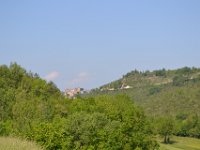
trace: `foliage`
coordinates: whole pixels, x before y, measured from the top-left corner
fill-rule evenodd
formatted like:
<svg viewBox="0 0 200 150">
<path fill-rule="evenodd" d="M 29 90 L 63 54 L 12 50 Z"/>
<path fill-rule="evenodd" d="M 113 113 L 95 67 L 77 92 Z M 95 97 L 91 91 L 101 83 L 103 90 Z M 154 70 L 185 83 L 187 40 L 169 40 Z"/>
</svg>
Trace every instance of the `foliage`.
<svg viewBox="0 0 200 150">
<path fill-rule="evenodd" d="M 176 74 L 183 75 L 188 75 L 194 71 L 196 70 L 196 68 L 192 68 L 192 69 L 188 67 L 184 67 L 176 70 Z"/>
<path fill-rule="evenodd" d="M 133 149 L 137 147 L 143 149 L 154 149 L 158 148 L 158 144 L 152 139 L 150 126 L 146 120 L 144 114 L 140 109 L 136 108 L 130 100 L 125 96 L 110 97 L 108 96 L 100 96 L 100 97 L 85 99 L 78 99 L 74 100 L 68 104 L 68 109 L 69 113 L 67 117 L 63 118 L 58 116 L 52 123 L 46 123 L 40 124 L 34 129 L 32 135 L 29 137 L 44 145 L 48 149 L 120 149 L 127 148 Z"/>
<path fill-rule="evenodd" d="M 172 117 L 168 117 L 166 118 L 162 118 L 159 123 L 160 123 L 159 133 L 164 137 L 164 141 L 162 141 L 166 144 L 168 144 L 172 141 L 170 141 L 170 136 L 172 136 L 175 130 L 175 123 Z"/>
<path fill-rule="evenodd" d="M 149 89 L 149 94 L 152 95 L 160 92 L 161 91 L 161 87 L 158 87 L 154 86 Z"/>
<path fill-rule="evenodd" d="M 173 85 L 178 86 L 183 86 L 188 80 L 188 78 L 184 76 L 175 76 L 173 79 Z"/>
<path fill-rule="evenodd" d="M 0 67 L 0 135 L 7 136 L 12 135 L 25 138 L 36 141 L 47 149 L 140 149 L 158 149 L 158 144 L 155 140 L 154 135 L 161 134 L 164 138 L 164 143 L 170 143 L 171 135 L 186 136 L 200 138 L 200 119 L 199 114 L 200 105 L 199 101 L 200 93 L 199 87 L 200 87 L 199 69 L 195 68 L 184 68 L 177 70 L 163 70 L 140 72 L 136 70 L 127 74 L 122 79 L 115 81 L 108 85 L 102 87 L 102 89 L 114 88 L 114 91 L 99 90 L 97 89 L 93 91 L 90 96 L 82 97 L 72 100 L 66 99 L 53 82 L 47 82 L 43 80 L 36 74 L 28 72 L 15 63 L 12 63 L 9 67 L 4 65 Z M 122 84 L 131 85 L 131 89 L 120 89 Z M 135 105 L 143 106 L 145 113 L 141 107 Z M 134 98 L 136 105 L 132 102 Z"/>
<path fill-rule="evenodd" d="M 147 114 L 158 115 L 164 115 L 168 112 L 175 116 L 182 111 L 183 112 L 190 112 L 188 113 L 196 112 L 200 115 L 198 110 L 200 109 L 200 104 L 198 100 L 200 91 L 199 88 L 200 84 L 200 80 L 199 76 L 200 72 L 200 69 L 196 68 L 191 68 L 185 67 L 180 69 L 174 70 L 160 70 L 149 72 L 151 71 L 147 71 L 143 73 L 138 71 L 138 73 L 133 72 L 128 73 L 128 75 L 116 81 L 119 82 L 125 81 L 125 84 L 133 87 L 129 89 L 118 89 L 113 91 L 105 90 L 101 91 L 96 90 L 88 94 L 94 96 L 104 94 L 111 95 L 122 94 L 126 94 L 134 100 L 136 104 L 142 106 L 147 113 Z M 164 71 L 166 75 L 164 76 L 156 76 L 156 71 Z M 101 88 L 106 89 L 106 85 Z M 111 83 L 107 85 L 112 85 Z M 169 107 L 164 107 L 167 105 Z"/>
<path fill-rule="evenodd" d="M 199 99 L 200 95 L 200 68 L 194 68 L 184 67 L 179 69 L 173 70 L 168 70 L 162 69 L 162 70 L 139 72 L 141 71 L 133 71 L 124 76 L 120 79 L 116 81 L 118 83 L 124 81 L 126 85 L 129 85 L 133 88 L 127 89 L 120 89 L 112 91 L 100 91 L 96 90 L 89 94 L 95 96 L 105 94 L 110 95 L 125 94 L 129 96 L 135 103 L 143 108 L 145 112 L 150 118 L 151 125 L 154 133 L 157 134 L 164 134 L 160 132 L 162 122 L 167 123 L 162 120 L 167 120 L 170 116 L 174 119 L 173 124 L 174 128 L 172 134 L 180 136 L 188 136 L 193 137 L 200 138 L 199 132 L 200 128 L 199 126 L 200 122 L 200 103 Z M 101 87 L 105 89 L 109 85 L 113 85 L 115 81 L 110 84 Z"/>
<path fill-rule="evenodd" d="M 36 141 L 47 149 L 118 149 L 157 149 L 158 145 L 153 137 L 151 127 L 141 108 L 135 106 L 133 102 L 128 97 L 123 95 L 113 96 L 98 96 L 91 98 L 78 98 L 73 100 L 69 100 L 64 97 L 54 83 L 43 80 L 36 74 L 28 72 L 15 63 L 12 63 L 9 67 L 5 66 L 0 66 L 0 113 L 0 135 L 10 136 L 12 135 L 25 138 Z"/>
<path fill-rule="evenodd" d="M 166 70 L 164 69 L 160 70 L 158 70 L 154 71 L 156 76 L 166 76 Z"/>
</svg>

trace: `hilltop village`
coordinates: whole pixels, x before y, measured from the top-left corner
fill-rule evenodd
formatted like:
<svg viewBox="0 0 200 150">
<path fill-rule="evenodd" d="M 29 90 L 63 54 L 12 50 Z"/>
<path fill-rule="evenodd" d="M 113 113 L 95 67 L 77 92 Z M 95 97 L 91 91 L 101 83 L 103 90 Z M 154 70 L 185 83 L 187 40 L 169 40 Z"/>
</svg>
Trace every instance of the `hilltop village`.
<svg viewBox="0 0 200 150">
<path fill-rule="evenodd" d="M 79 88 L 65 89 L 64 94 L 67 98 L 73 99 L 74 98 L 78 95 L 81 94 L 88 93 L 88 91 L 83 88 L 77 87 Z"/>
</svg>

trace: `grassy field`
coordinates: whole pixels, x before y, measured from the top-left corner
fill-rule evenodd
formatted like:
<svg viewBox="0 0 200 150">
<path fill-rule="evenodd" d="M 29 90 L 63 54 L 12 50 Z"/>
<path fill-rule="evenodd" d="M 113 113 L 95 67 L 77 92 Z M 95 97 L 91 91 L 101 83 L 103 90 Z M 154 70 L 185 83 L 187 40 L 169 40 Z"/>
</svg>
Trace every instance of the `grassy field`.
<svg viewBox="0 0 200 150">
<path fill-rule="evenodd" d="M 42 148 L 41 147 L 37 145 L 33 142 L 28 141 L 19 139 L 18 138 L 6 137 L 0 137 L 0 150 L 42 150 Z"/>
<path fill-rule="evenodd" d="M 160 144 L 161 148 L 160 146 L 160 150 L 200 150 L 200 139 L 191 138 L 185 137 L 173 137 L 172 142 L 173 140 L 173 144 L 163 144 L 161 139 L 160 141 L 159 139 Z"/>
<path fill-rule="evenodd" d="M 185 137 L 174 137 L 172 138 L 173 144 L 163 144 L 161 139 L 158 140 L 160 144 L 160 150 L 200 150 L 200 139 L 191 138 Z M 34 143 L 29 141 L 23 140 L 17 138 L 7 137 L 0 137 L 0 150 L 42 150 L 42 148 Z"/>
</svg>

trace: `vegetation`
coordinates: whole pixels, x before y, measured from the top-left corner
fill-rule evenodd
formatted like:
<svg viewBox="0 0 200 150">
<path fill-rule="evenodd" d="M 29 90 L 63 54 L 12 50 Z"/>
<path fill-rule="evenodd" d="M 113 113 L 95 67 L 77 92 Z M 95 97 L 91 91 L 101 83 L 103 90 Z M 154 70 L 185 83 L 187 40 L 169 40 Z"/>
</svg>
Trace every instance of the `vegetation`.
<svg viewBox="0 0 200 150">
<path fill-rule="evenodd" d="M 42 150 L 42 148 L 34 143 L 35 142 L 25 141 L 27 140 L 22 140 L 18 138 L 4 137 L 0 137 L 0 150 Z"/>
<path fill-rule="evenodd" d="M 158 139 L 158 140 L 160 143 L 160 150 L 200 150 L 200 140 L 198 139 L 196 139 L 188 137 L 179 137 L 173 136 L 172 141 L 172 143 L 170 144 L 163 144 L 163 143 L 162 139 Z"/>
<path fill-rule="evenodd" d="M 162 135 L 164 144 L 171 143 L 171 136 L 174 135 L 186 137 L 193 137 L 200 138 L 199 129 L 200 131 L 200 93 L 200 69 L 194 68 L 185 67 L 180 69 L 174 70 L 165 70 L 165 69 L 153 71 L 152 72 L 148 71 L 142 72 L 135 70 L 128 73 L 118 80 L 103 86 L 98 89 L 93 90 L 89 95 L 100 95 L 104 94 L 108 95 L 125 94 L 129 96 L 138 105 L 142 107 L 152 123 L 152 126 L 155 127 L 154 133 Z M 121 85 L 129 85 L 130 88 L 126 89 Z M 114 88 L 114 90 L 109 90 L 110 88 Z M 116 89 L 116 82 L 118 86 Z"/>
<path fill-rule="evenodd" d="M 172 136 L 174 132 L 175 127 L 174 120 L 170 117 L 166 118 L 165 118 L 161 120 L 160 121 L 159 134 L 163 136 L 164 137 L 164 141 L 162 141 L 166 144 L 170 144 L 171 143 L 170 138 L 170 136 Z"/>
<path fill-rule="evenodd" d="M 135 70 L 125 75 L 120 79 L 93 91 L 88 95 L 84 95 L 72 100 L 65 98 L 58 88 L 56 87 L 54 83 L 43 80 L 36 74 L 27 71 L 15 63 L 12 63 L 9 67 L 4 65 L 0 66 L 0 135 L 4 137 L 0 140 L 4 140 L 6 136 L 12 136 L 37 142 L 45 149 L 53 150 L 54 149 L 104 149 L 137 149 L 148 150 L 159 149 L 159 144 L 156 138 L 159 134 L 162 138 L 161 148 L 169 149 L 181 148 L 182 137 L 189 141 L 191 141 L 189 137 L 200 138 L 200 100 L 199 102 L 200 94 L 200 69 L 187 67 L 175 70 L 161 70 L 140 72 Z M 182 144 L 182 147 L 192 148 L 195 149 L 195 146 L 191 145 Z M 174 135 L 181 137 L 176 137 L 174 142 Z"/>
<path fill-rule="evenodd" d="M 93 95 L 93 96 L 105 94 L 110 95 L 120 94 L 124 94 L 128 95 L 131 99 L 135 101 L 136 104 L 144 108 L 146 114 L 150 114 L 152 116 L 166 116 L 166 114 L 171 114 L 169 115 L 175 116 L 179 114 L 184 112 L 189 114 L 193 113 L 197 113 L 197 115 L 200 115 L 199 108 L 200 110 L 199 92 L 200 94 L 200 69 L 196 68 L 191 68 L 185 67 L 180 69 L 174 70 L 165 70 L 165 69 L 153 71 L 152 72 L 148 71 L 142 72 L 135 70 L 128 73 L 118 80 L 110 83 L 92 91 L 89 95 Z M 123 88 L 122 84 L 130 87 L 128 88 Z M 116 84 L 119 86 L 116 88 Z M 108 90 L 113 89 L 115 90 Z"/>
<path fill-rule="evenodd" d="M 72 100 L 65 98 L 55 85 L 52 82 L 48 83 L 40 78 L 37 74 L 29 73 L 14 62 L 9 67 L 4 65 L 0 67 L 0 136 L 14 136 L 28 139 L 29 140 L 35 141 L 41 145 L 46 149 L 97 149 L 109 149 L 113 150 L 120 149 L 158 149 L 159 146 L 154 137 L 152 129 L 148 119 L 140 107 L 136 107 L 134 103 L 126 95 L 110 96 L 99 96 L 87 98 L 79 98 Z"/>
</svg>

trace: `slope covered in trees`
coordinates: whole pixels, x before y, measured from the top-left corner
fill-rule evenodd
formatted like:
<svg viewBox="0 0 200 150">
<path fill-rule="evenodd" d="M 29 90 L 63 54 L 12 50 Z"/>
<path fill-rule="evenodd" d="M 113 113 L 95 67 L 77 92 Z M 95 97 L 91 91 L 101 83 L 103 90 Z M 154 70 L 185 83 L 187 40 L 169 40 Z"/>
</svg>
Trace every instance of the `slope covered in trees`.
<svg viewBox="0 0 200 150">
<path fill-rule="evenodd" d="M 200 138 L 200 74 L 200 69 L 184 67 L 180 69 L 174 70 L 165 70 L 165 69 L 153 71 L 140 72 L 136 70 L 129 73 L 125 75 L 120 79 L 103 86 L 98 89 L 93 90 L 90 94 L 93 95 L 100 95 L 105 94 L 107 95 L 124 94 L 128 95 L 137 105 L 141 106 L 149 117 L 152 118 L 152 123 L 156 128 L 156 132 L 161 134 L 164 138 L 165 143 L 169 143 L 168 139 L 171 135 L 186 136 L 190 136 Z"/>
<path fill-rule="evenodd" d="M 47 149 L 114 149 L 112 150 L 121 149 L 142 149 L 146 150 L 149 149 L 153 150 L 159 147 L 153 135 L 153 130 L 149 121 L 140 107 L 136 107 L 133 102 L 128 97 L 123 95 L 113 96 L 99 96 L 87 98 L 80 98 L 72 100 L 66 99 L 55 85 L 51 82 L 48 83 L 37 75 L 27 71 L 15 63 L 12 63 L 9 67 L 4 65 L 0 66 L 0 136 L 11 136 L 20 137 L 35 141 Z"/>
<path fill-rule="evenodd" d="M 153 71 L 152 72 L 148 71 L 142 72 L 135 70 L 125 75 L 120 79 L 105 85 L 97 89 L 95 89 L 90 93 L 91 95 L 106 94 L 111 94 L 109 95 L 118 94 L 127 94 L 132 99 L 139 105 L 143 107 L 148 114 L 157 115 L 164 115 L 169 112 L 172 115 L 176 115 L 176 112 L 181 113 L 182 111 L 191 113 L 196 112 L 199 114 L 200 106 L 200 94 L 199 96 L 200 90 L 200 69 L 196 68 L 191 68 L 185 67 L 175 70 L 165 70 L 165 69 Z"/>
</svg>

